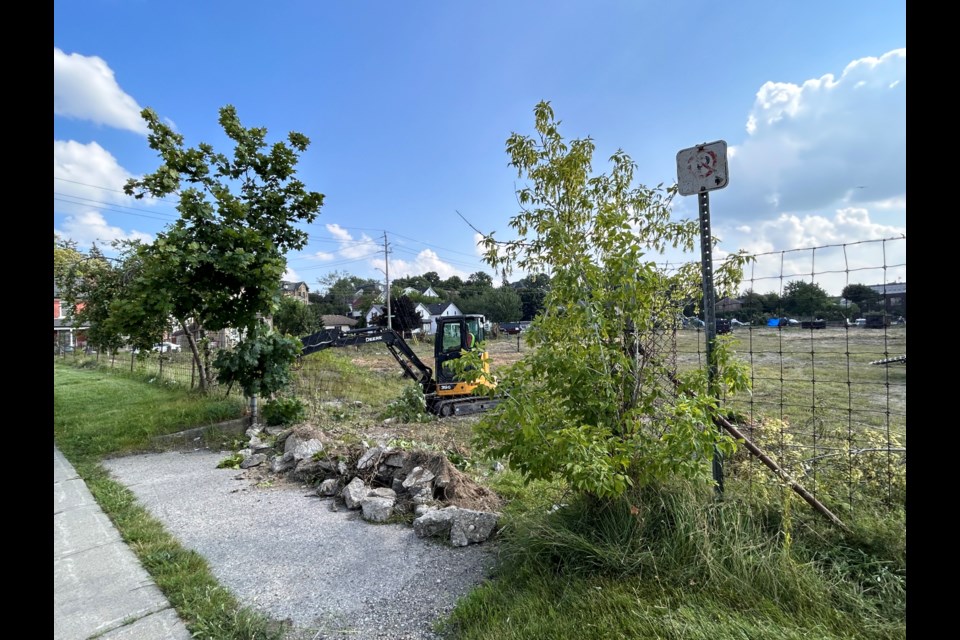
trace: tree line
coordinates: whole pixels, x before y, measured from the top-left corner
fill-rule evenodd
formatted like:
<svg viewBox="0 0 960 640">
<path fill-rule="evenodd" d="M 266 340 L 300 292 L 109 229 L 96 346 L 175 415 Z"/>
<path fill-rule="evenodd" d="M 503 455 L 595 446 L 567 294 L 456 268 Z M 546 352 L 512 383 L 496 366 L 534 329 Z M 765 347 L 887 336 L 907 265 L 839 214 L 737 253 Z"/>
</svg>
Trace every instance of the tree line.
<svg viewBox="0 0 960 640">
<path fill-rule="evenodd" d="M 805 320 L 822 319 L 832 321 L 840 321 L 857 318 L 866 315 L 881 313 L 897 316 L 905 316 L 905 306 L 902 301 L 897 304 L 891 304 L 879 293 L 869 286 L 860 283 L 845 285 L 839 298 L 830 296 L 819 284 L 800 281 L 790 281 L 783 287 L 783 293 L 771 292 L 761 294 L 749 289 L 737 298 L 741 304 L 739 308 L 716 312 L 719 318 L 736 318 L 742 321 L 761 324 L 772 318 L 787 316 Z"/>
</svg>

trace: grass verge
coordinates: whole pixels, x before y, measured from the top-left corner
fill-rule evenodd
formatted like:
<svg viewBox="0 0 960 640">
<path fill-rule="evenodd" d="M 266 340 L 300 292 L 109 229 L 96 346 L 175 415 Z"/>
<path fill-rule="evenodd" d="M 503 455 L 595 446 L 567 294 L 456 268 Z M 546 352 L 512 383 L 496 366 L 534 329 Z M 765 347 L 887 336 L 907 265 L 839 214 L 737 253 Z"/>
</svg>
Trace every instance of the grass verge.
<svg viewBox="0 0 960 640">
<path fill-rule="evenodd" d="M 599 502 L 562 493 L 562 487 L 540 484 L 524 488 L 510 473 L 498 480 L 498 486 L 515 495 L 501 535 L 500 566 L 494 579 L 461 600 L 442 630 L 468 640 L 546 638 L 583 640 L 613 638 L 712 640 L 759 638 L 776 640 L 905 639 L 905 536 L 894 513 L 873 521 L 861 519 L 853 534 L 841 534 L 816 521 L 783 510 L 763 511 L 735 501 L 714 501 L 711 491 L 682 485 L 635 491 L 620 501 Z"/>
</svg>

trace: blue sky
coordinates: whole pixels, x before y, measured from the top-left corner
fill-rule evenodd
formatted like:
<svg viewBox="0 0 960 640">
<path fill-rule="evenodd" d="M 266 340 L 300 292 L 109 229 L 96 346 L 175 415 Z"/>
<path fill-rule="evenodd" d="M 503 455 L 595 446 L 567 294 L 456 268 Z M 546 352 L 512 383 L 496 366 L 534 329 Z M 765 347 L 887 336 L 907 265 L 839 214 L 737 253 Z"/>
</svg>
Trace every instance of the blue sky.
<svg viewBox="0 0 960 640">
<path fill-rule="evenodd" d="M 434 271 L 444 278 L 484 271 L 500 279 L 480 258 L 472 226 L 510 238 L 509 219 L 517 213 L 517 174 L 509 165 L 504 143 L 511 133 L 533 134 L 533 108 L 539 100 L 550 100 L 566 138 L 592 137 L 596 144 L 594 170 L 608 171 L 607 158 L 620 147 L 638 163 L 637 182 L 650 186 L 677 181 L 677 152 L 703 142 L 725 140 L 729 146 L 729 185 L 710 194 L 712 230 L 721 240 L 718 256 L 738 250 L 767 254 L 747 273 L 756 291 L 776 291 L 787 279 L 814 279 L 833 294 L 846 283 L 906 280 L 906 2 L 670 1 L 343 1 L 221 2 L 91 0 L 54 3 L 54 229 L 83 247 L 121 237 L 150 239 L 176 218 L 175 203 L 134 201 L 121 194 L 125 180 L 156 169 L 160 160 L 147 144 L 140 108 L 152 107 L 194 146 L 203 141 L 229 152 L 216 118 L 219 107 L 234 104 L 244 125 L 267 127 L 271 143 L 296 130 L 312 139 L 298 169 L 301 180 L 327 197 L 304 251 L 288 256 L 288 276 L 318 290 L 317 280 L 334 271 L 382 280 L 384 232 L 390 242 L 390 278 Z M 692 195 L 674 200 L 676 218 L 696 217 L 698 204 Z M 664 258 L 699 260 L 697 255 Z"/>
</svg>

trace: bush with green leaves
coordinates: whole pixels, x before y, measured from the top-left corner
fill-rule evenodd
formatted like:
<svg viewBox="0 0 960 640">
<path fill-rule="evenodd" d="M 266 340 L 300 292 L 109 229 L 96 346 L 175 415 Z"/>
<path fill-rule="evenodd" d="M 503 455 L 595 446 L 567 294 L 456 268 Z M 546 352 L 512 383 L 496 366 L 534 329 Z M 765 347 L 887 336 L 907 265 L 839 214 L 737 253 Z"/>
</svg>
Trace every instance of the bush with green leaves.
<svg viewBox="0 0 960 640">
<path fill-rule="evenodd" d="M 400 397 L 389 403 L 381 417 L 386 418 L 392 418 L 401 422 L 409 423 L 414 422 L 430 422 L 436 417 L 429 413 L 422 389 L 417 385 L 410 385 L 404 389 Z"/>
<path fill-rule="evenodd" d="M 246 396 L 269 396 L 282 390 L 289 385 L 291 378 L 290 366 L 302 349 L 299 340 L 283 336 L 262 324 L 256 327 L 233 349 L 220 351 L 214 362 L 220 384 L 239 385 Z"/>
<path fill-rule="evenodd" d="M 729 456 L 735 443 L 713 426 L 711 417 L 723 393 L 740 391 L 749 383 L 743 369 L 731 365 L 729 350 L 714 351 L 715 385 L 709 389 L 704 373 L 677 374 L 671 358 L 673 327 L 685 306 L 702 298 L 702 282 L 698 264 L 688 264 L 670 272 L 663 267 L 662 253 L 669 247 L 692 251 L 700 236 L 696 220 L 673 221 L 670 203 L 677 188 L 634 186 L 635 162 L 619 149 L 611 158 L 610 174 L 592 175 L 593 142 L 590 138 L 564 141 L 549 103 L 541 102 L 535 109 L 536 137 L 513 134 L 506 143 L 511 164 L 526 183 L 516 192 L 522 209 L 510 222 L 517 239 L 500 243 L 492 234 L 485 237 L 485 259 L 497 272 L 517 267 L 529 273 L 550 273 L 550 285 L 541 311 L 525 334 L 531 354 L 499 374 L 498 393 L 505 397 L 478 425 L 476 444 L 494 459 L 509 459 L 511 466 L 532 478 L 562 477 L 579 491 L 599 497 L 616 497 L 630 488 L 682 476 L 709 479 L 709 464 L 716 449 Z M 745 256 L 734 254 L 713 270 L 718 297 L 737 291 Z M 480 365 L 468 355 L 461 358 L 464 370 Z"/>
<path fill-rule="evenodd" d="M 262 409 L 262 416 L 265 423 L 269 426 L 283 426 L 295 424 L 301 422 L 307 418 L 307 408 L 305 403 L 298 398 L 290 397 L 280 397 L 269 400 L 265 403 Z"/>
</svg>

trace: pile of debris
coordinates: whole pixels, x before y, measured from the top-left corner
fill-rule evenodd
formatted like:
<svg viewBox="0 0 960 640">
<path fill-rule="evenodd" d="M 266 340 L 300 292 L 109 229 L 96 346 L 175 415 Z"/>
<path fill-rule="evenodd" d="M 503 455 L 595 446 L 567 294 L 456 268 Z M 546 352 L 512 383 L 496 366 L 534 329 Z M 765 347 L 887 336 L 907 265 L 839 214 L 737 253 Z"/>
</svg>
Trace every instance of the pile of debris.
<svg viewBox="0 0 960 640">
<path fill-rule="evenodd" d="M 238 452 L 244 457 L 238 466 L 243 469 L 264 469 L 288 479 L 316 487 L 317 495 L 333 499 L 332 509 L 343 505 L 350 510 L 359 510 L 364 519 L 373 523 L 412 518 L 413 531 L 420 537 L 445 536 L 454 547 L 484 542 L 495 532 L 500 515 L 501 499 L 493 491 L 477 483 L 458 469 L 441 453 L 419 450 L 410 451 L 384 446 L 355 446 L 327 450 L 323 442 L 323 432 L 305 425 L 282 429 L 254 425 L 245 433 L 249 438 L 248 447 Z"/>
</svg>

